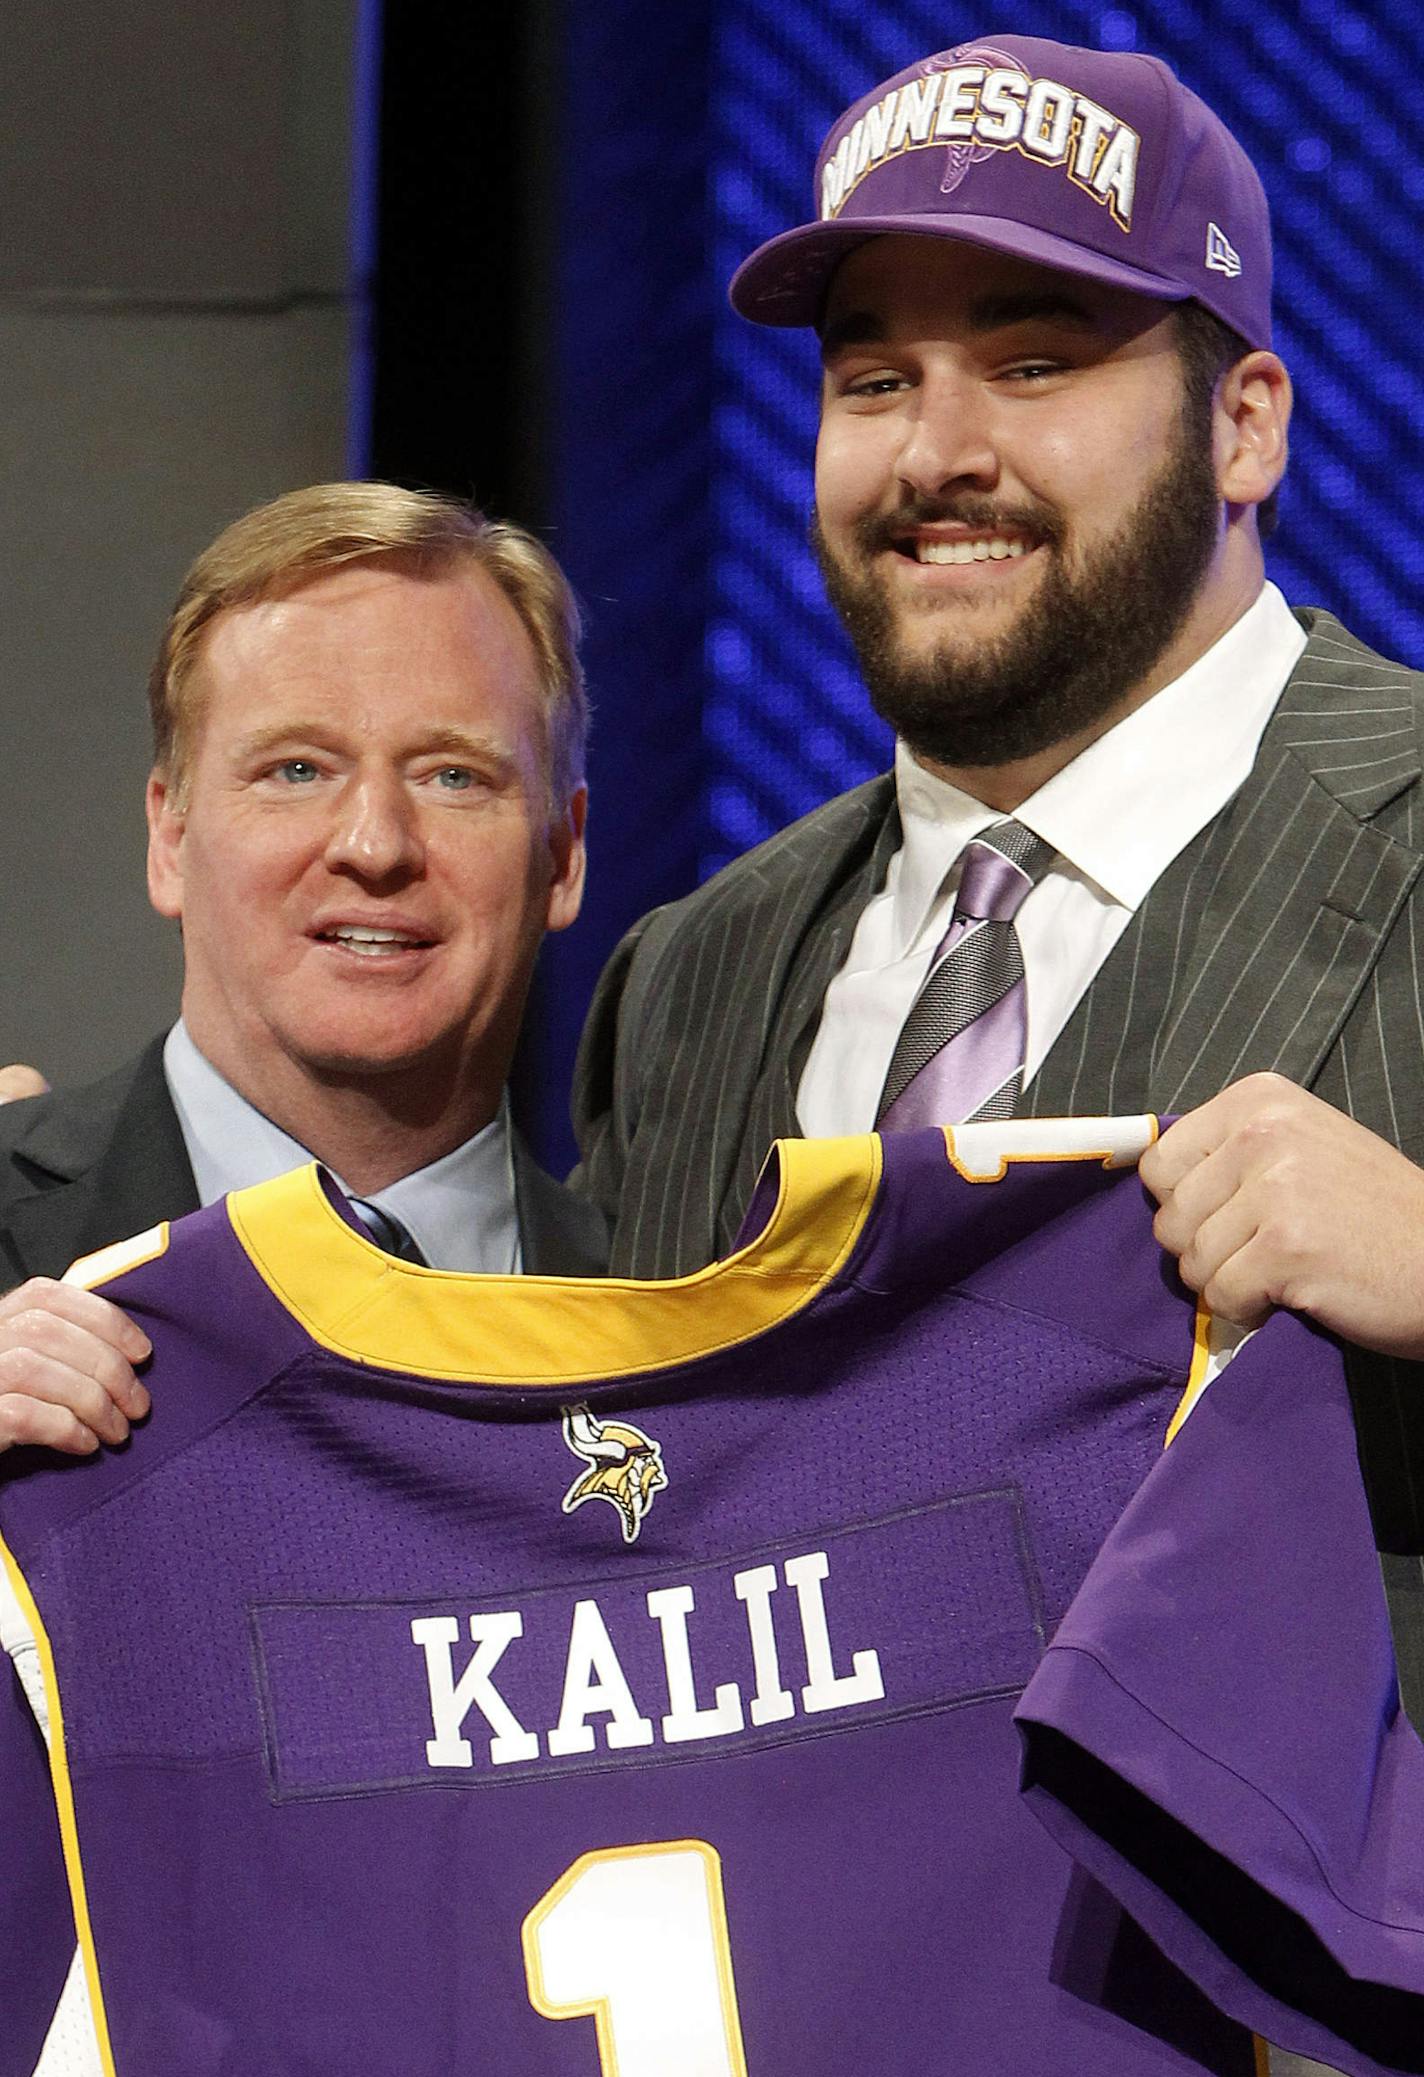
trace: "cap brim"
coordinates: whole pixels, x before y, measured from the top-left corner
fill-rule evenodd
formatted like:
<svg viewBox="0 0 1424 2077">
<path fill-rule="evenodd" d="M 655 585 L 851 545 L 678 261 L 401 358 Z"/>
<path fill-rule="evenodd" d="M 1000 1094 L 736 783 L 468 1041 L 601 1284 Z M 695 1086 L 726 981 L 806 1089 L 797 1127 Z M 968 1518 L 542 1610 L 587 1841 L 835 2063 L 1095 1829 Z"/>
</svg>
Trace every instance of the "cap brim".
<svg viewBox="0 0 1424 2077">
<path fill-rule="evenodd" d="M 914 214 L 845 218 L 802 226 L 778 235 L 752 253 L 736 271 L 729 286 L 729 299 L 739 314 L 757 323 L 787 327 L 819 325 L 829 281 L 842 260 L 858 245 L 881 235 L 905 234 L 954 240 L 1023 257 L 1071 274 L 1165 301 L 1188 301 L 1190 293 L 1181 284 L 1115 260 L 1092 249 L 1031 226 L 993 216 Z"/>
</svg>

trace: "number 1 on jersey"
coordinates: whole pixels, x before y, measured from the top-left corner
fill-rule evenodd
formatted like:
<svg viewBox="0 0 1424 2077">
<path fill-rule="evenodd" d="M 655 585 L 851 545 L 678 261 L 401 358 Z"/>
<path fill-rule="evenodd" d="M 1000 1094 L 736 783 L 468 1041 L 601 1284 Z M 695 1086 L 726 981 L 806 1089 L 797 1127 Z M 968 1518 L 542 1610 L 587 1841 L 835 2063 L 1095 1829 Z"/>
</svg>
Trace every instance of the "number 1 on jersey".
<svg viewBox="0 0 1424 2077">
<path fill-rule="evenodd" d="M 529 1996 L 536 2009 L 551 2020 L 593 2016 L 603 2077 L 746 2077 L 718 1854 L 701 1840 L 599 1850 L 580 1857 L 530 1912 L 522 1928 Z"/>
</svg>

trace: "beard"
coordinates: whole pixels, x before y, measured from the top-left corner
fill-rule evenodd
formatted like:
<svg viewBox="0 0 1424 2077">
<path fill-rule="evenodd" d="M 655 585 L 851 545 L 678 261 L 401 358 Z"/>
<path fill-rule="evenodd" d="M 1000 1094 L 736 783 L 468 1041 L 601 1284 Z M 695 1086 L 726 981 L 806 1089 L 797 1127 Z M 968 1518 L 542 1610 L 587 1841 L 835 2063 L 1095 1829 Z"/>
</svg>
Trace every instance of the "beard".
<svg viewBox="0 0 1424 2077">
<path fill-rule="evenodd" d="M 1075 737 L 1114 712 L 1162 655 L 1187 616 L 1216 546 L 1221 507 L 1211 456 L 1208 418 L 1186 407 L 1173 449 L 1137 504 L 1111 536 L 1082 558 L 1065 549 L 1066 527 L 1055 508 L 1036 501 L 1010 508 L 983 495 L 911 499 L 888 518 L 866 516 L 853 527 L 854 563 L 838 559 L 813 516 L 811 538 L 829 597 L 848 629 L 875 709 L 918 758 L 950 767 L 997 766 L 1026 758 Z M 976 645 L 946 642 L 938 651 L 915 657 L 903 646 L 890 593 L 871 560 L 914 526 L 939 521 L 1025 532 L 1047 551 L 1045 575 L 1015 622 L 1001 634 Z M 928 609 L 951 617 L 962 609 L 951 599 Z"/>
</svg>

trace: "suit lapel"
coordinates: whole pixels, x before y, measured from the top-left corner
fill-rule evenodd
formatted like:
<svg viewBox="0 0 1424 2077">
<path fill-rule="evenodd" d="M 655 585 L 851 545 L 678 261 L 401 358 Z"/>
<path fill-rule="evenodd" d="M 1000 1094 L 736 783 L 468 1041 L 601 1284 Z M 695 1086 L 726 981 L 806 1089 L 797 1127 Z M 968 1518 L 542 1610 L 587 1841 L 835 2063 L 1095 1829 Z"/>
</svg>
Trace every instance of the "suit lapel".
<svg viewBox="0 0 1424 2077">
<path fill-rule="evenodd" d="M 1265 733 L 1253 770 L 1239 794 L 1157 883 L 1049 1055 L 1030 1095 L 1035 1111 L 1190 1107 L 1246 1073 L 1269 1068 L 1308 1086 L 1335 1041 L 1421 868 L 1420 855 L 1373 820 L 1419 781 L 1415 676 L 1369 652 L 1328 615 L 1311 614 L 1309 642 Z"/>
<path fill-rule="evenodd" d="M 1199 957 L 1178 983 L 1166 1022 L 1159 1074 L 1167 1108 L 1189 1108 L 1246 1073 L 1269 1067 L 1303 1086 L 1311 1083 L 1335 1040 L 1420 869 L 1421 860 L 1335 803 L 1317 800 L 1286 752 L 1265 775 L 1266 785 L 1241 821 L 1237 842 L 1203 909 Z"/>
<path fill-rule="evenodd" d="M 196 1188 L 162 1069 L 162 1041 L 158 1041 L 129 1069 L 90 1090 L 45 1100 L 30 1131 L 16 1143 L 15 1157 L 35 1178 L 37 1189 L 10 1204 L 7 1243 L 23 1274 L 60 1276 L 73 1260 L 113 1241 L 198 1209 Z"/>
<path fill-rule="evenodd" d="M 846 957 L 861 912 L 882 883 L 901 833 L 891 780 L 883 780 L 864 790 L 862 818 L 853 850 L 837 847 L 838 862 L 850 871 L 829 890 L 808 873 L 803 883 L 806 899 L 784 944 L 785 978 L 776 995 L 776 1013 L 767 1036 L 761 1071 L 752 1088 L 736 1166 L 719 1214 L 717 1244 L 722 1253 L 732 1244 L 769 1148 L 777 1138 L 800 1136 L 795 1104 L 797 1088 L 828 986 Z"/>
<path fill-rule="evenodd" d="M 534 1160 L 517 1131 L 513 1138 L 513 1168 L 522 1265 L 526 1274 L 598 1277 L 607 1272 L 608 1240 L 605 1221 L 598 1209 L 553 1179 Z"/>
</svg>

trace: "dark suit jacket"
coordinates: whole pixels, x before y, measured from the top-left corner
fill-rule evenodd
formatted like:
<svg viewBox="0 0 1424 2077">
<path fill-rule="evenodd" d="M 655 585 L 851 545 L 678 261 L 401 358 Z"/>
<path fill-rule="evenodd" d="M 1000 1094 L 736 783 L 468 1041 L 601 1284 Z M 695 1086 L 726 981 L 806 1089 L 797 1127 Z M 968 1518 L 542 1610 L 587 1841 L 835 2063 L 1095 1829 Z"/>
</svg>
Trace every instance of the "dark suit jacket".
<svg viewBox="0 0 1424 2077">
<path fill-rule="evenodd" d="M 198 1208 L 195 1183 L 162 1069 L 161 1039 L 118 1072 L 93 1086 L 0 1105 L 0 1291 L 34 1275 L 60 1276 L 76 1257 Z M 516 1134 L 514 1149 L 516 1199 L 525 1269 L 531 1273 L 598 1275 L 606 1266 L 606 1231 L 600 1214 L 540 1170 Z"/>
<path fill-rule="evenodd" d="M 1023 1110 L 1045 1116 L 1185 1110 L 1253 1070 L 1273 1069 L 1317 1092 L 1414 1156 L 1424 1158 L 1424 903 L 1418 883 L 1424 856 L 1424 677 L 1375 656 L 1325 613 L 1302 614 L 1310 636 L 1240 793 L 1163 875 L 1112 952 L 1024 1097 Z M 900 833 L 888 776 L 838 798 L 739 860 L 687 899 L 644 918 L 617 949 L 600 983 L 580 1053 L 573 1106 L 583 1159 L 578 1181 L 610 1217 L 615 1274 L 666 1275 L 692 1272 L 730 1245 L 770 1140 L 797 1132 L 794 1097 L 828 982 L 844 958 L 859 912 L 881 883 Z M 1424 1391 L 1392 1374 L 1380 1397 L 1378 1449 L 1396 1538 L 1424 1519 L 1409 1462 L 1424 1485 Z M 1398 1448 L 1405 1413 L 1414 1441 Z"/>
</svg>

